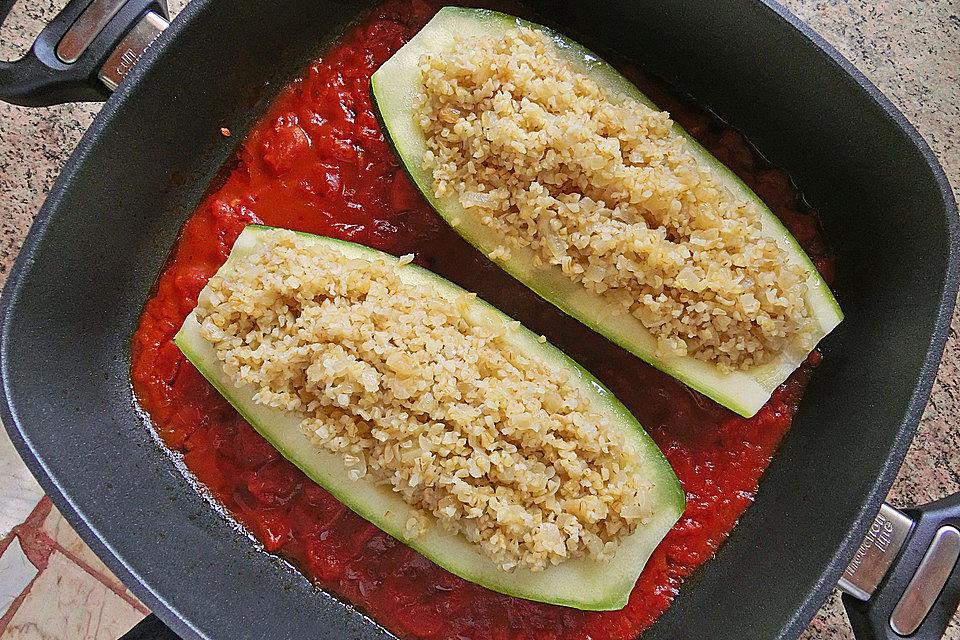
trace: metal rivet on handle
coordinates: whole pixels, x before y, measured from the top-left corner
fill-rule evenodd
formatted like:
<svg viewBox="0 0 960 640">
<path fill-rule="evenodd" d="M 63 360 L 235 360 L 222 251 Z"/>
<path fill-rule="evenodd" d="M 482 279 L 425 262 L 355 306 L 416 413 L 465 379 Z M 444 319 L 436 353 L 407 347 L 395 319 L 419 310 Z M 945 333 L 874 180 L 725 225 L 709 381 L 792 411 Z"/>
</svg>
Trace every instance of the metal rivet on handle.
<svg viewBox="0 0 960 640">
<path fill-rule="evenodd" d="M 163 17 L 149 10 L 127 35 L 109 57 L 101 69 L 98 75 L 101 81 L 111 90 L 115 90 L 126 74 L 139 59 L 148 46 L 170 25 Z"/>
<path fill-rule="evenodd" d="M 869 599 L 895 559 L 914 523 L 908 517 L 889 505 L 883 504 L 858 550 L 839 580 L 838 587 L 855 598 L 865 601 Z"/>
<path fill-rule="evenodd" d="M 916 631 L 935 603 L 960 557 L 960 531 L 951 526 L 944 526 L 938 530 L 928 550 L 893 611 L 890 620 L 890 627 L 901 636 L 908 636 Z"/>
<path fill-rule="evenodd" d="M 116 14 L 123 7 L 127 0 L 94 0 L 81 14 L 62 37 L 56 48 L 56 55 L 64 63 L 75 63 L 87 48 Z"/>
</svg>

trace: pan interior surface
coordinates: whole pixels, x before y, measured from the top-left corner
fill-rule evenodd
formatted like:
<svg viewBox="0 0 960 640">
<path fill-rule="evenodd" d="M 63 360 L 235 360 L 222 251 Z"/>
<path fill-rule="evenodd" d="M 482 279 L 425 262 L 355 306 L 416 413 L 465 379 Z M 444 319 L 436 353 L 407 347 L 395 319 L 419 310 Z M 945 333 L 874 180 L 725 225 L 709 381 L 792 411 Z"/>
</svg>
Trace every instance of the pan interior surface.
<svg viewBox="0 0 960 640">
<path fill-rule="evenodd" d="M 28 238 L 5 290 L 0 358 L 6 403 L 4 421 L 23 456 L 70 521 L 146 604 L 185 638 L 303 638 L 306 634 L 348 638 L 392 637 L 358 612 L 311 587 L 305 578 L 262 552 L 200 496 L 146 429 L 129 385 L 129 342 L 142 308 L 175 236 L 232 150 L 220 127 L 242 134 L 288 78 L 371 5 L 362 1 L 290 0 L 279 5 L 251 0 L 193 0 L 102 111 L 60 177 Z M 955 207 L 945 179 L 920 138 L 875 90 L 792 24 L 778 8 L 749 0 L 674 0 L 531 3 L 564 32 L 640 63 L 700 100 L 745 133 L 774 163 L 787 169 L 822 218 L 840 257 L 835 290 L 847 319 L 823 344 L 825 359 L 813 378 L 793 427 L 764 478 L 757 499 L 721 551 L 684 585 L 680 597 L 643 638 L 795 638 L 810 619 L 862 537 L 863 516 L 881 501 L 910 442 L 935 374 L 956 294 Z"/>
</svg>

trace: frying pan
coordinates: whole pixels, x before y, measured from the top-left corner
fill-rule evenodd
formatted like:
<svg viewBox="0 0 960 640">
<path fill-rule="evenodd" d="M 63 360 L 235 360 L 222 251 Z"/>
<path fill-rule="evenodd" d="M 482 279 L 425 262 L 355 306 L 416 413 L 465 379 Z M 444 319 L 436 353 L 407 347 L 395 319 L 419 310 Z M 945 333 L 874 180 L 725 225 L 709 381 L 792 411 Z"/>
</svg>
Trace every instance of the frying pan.
<svg viewBox="0 0 960 640">
<path fill-rule="evenodd" d="M 155 439 L 135 404 L 129 381 L 129 341 L 153 282 L 177 233 L 232 150 L 220 127 L 244 133 L 288 79 L 370 5 L 362 0 L 194 0 L 129 70 L 165 22 L 163 0 L 71 0 L 22 61 L 0 64 L 0 98 L 26 105 L 104 98 L 126 73 L 63 170 L 32 227 L 3 292 L 0 343 L 4 424 L 31 470 L 82 537 L 160 619 L 183 638 L 385 638 L 391 636 L 356 610 L 312 588 L 305 578 L 265 553 L 203 498 Z M 796 639 L 839 578 L 848 594 L 844 600 L 859 638 L 900 638 L 911 615 L 923 619 L 913 638 L 939 638 L 960 597 L 952 527 L 960 526 L 960 502 L 955 498 L 901 513 L 880 505 L 906 452 L 932 385 L 955 303 L 958 279 L 957 212 L 946 178 L 923 140 L 885 98 L 831 47 L 783 9 L 769 0 L 594 0 L 590 2 L 533 0 L 529 5 L 575 37 L 636 61 L 705 104 L 748 136 L 769 159 L 788 170 L 821 217 L 840 257 L 835 288 L 847 319 L 823 344 L 825 359 L 806 392 L 796 421 L 766 473 L 756 500 L 717 555 L 684 584 L 675 602 L 643 638 Z M 69 64 L 59 47 L 75 25 L 68 54 L 92 36 L 90 45 Z M 168 632 L 153 618 L 135 632 L 141 639 Z M 906 589 L 909 594 L 893 627 L 890 620 Z M 87 29 L 99 8 L 106 27 Z M 925 599 L 934 602 L 929 616 L 916 611 Z M 920 565 L 922 580 L 907 585 Z M 11 1 L 0 0 L 1 21 Z"/>
</svg>

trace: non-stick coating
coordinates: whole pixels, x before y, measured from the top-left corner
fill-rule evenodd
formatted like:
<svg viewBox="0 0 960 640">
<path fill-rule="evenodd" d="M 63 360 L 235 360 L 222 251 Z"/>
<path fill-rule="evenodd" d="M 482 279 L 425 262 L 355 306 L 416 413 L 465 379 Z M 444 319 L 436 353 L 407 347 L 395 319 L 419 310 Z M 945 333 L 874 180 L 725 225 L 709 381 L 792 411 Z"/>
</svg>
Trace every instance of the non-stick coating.
<svg viewBox="0 0 960 640">
<path fill-rule="evenodd" d="M 260 551 L 202 499 L 150 436 L 128 385 L 129 341 L 146 297 L 176 233 L 231 150 L 219 128 L 242 133 L 287 78 L 364 9 L 364 3 L 326 0 L 194 0 L 105 107 L 57 182 L 26 243 L 3 295 L 2 374 L 8 410 L 3 419 L 19 449 L 68 519 L 142 600 L 184 637 L 274 639 L 387 637 L 371 621 L 310 586 L 304 578 Z M 564 30 L 641 62 L 702 101 L 747 134 L 772 161 L 787 168 L 823 218 L 840 255 L 836 290 L 847 319 L 824 344 L 826 359 L 814 377 L 795 425 L 769 469 L 757 499 L 717 556 L 685 583 L 675 604 L 643 638 L 796 638 L 846 564 L 903 458 L 932 384 L 956 295 L 955 208 L 944 176 L 921 139 L 884 98 L 820 39 L 797 27 L 781 9 L 753 0 L 597 0 L 550 2 L 544 13 Z"/>
</svg>

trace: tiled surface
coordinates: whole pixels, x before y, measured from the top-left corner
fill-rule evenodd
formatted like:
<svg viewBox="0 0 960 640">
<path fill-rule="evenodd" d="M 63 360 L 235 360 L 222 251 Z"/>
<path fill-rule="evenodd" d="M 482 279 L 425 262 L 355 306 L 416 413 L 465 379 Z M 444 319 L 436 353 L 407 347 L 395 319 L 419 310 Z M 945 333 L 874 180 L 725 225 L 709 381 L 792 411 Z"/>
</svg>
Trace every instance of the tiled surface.
<svg viewBox="0 0 960 640">
<path fill-rule="evenodd" d="M 129 603 L 91 576 L 64 554 L 54 550 L 49 558 L 45 568 L 34 581 L 27 596 L 7 622 L 0 636 L 0 640 L 44 640 L 56 638 L 96 639 L 103 638 L 119 638 L 144 616 L 143 610 Z"/>
<path fill-rule="evenodd" d="M 118 637 L 147 612 L 82 542 L 45 498 L 0 430 L 0 640 L 111 640 Z M 960 186 L 960 0 L 783 0 L 784 4 L 826 38 L 886 93 L 918 128 L 940 158 L 956 192 Z M 98 105 L 70 105 L 41 109 L 24 109 L 0 104 L 0 282 L 4 280 L 30 223 L 61 166 L 96 112 Z M 955 425 L 960 417 L 960 320 L 955 317 L 944 361 L 918 433 L 889 499 L 896 505 L 924 503 L 960 489 L 960 439 Z M 42 16 L 66 0 L 21 0 L 0 34 L 0 59 L 11 59 L 29 43 L 42 24 Z M 853 638 L 836 593 L 826 603 L 803 636 L 804 640 L 848 640 Z M 960 629 L 955 618 L 946 638 L 960 640 Z M 175 12 L 186 0 L 177 0 L 170 5 Z M 18 582 L 30 582 L 22 594 Z"/>
<path fill-rule="evenodd" d="M 5 430 L 0 429 L 0 539 L 5 538 L 16 525 L 22 523 L 33 510 L 43 495 L 43 491 L 26 468 L 16 453 Z"/>
<path fill-rule="evenodd" d="M 27 557 L 18 538 L 12 539 L 0 558 L 0 610 L 0 614 L 5 614 L 27 588 L 37 575 L 39 570 Z"/>
<path fill-rule="evenodd" d="M 116 640 L 149 612 L 101 562 L 69 526 L 47 498 L 42 497 L 23 522 L 15 526 L 0 545 L 0 640 L 18 639 L 67 640 Z"/>
</svg>

